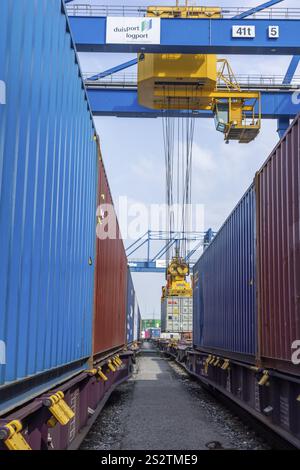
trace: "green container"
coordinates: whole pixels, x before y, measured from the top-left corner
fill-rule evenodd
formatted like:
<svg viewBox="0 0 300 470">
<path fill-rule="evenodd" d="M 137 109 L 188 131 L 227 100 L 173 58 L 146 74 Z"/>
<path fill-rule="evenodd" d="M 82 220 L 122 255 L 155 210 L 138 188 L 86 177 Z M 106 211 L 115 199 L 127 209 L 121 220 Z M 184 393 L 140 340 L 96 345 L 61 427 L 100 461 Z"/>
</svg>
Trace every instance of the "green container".
<svg viewBox="0 0 300 470">
<path fill-rule="evenodd" d="M 157 319 L 145 319 L 143 320 L 142 321 L 142 330 L 145 330 L 149 328 L 160 328 L 161 326 L 161 320 Z"/>
</svg>

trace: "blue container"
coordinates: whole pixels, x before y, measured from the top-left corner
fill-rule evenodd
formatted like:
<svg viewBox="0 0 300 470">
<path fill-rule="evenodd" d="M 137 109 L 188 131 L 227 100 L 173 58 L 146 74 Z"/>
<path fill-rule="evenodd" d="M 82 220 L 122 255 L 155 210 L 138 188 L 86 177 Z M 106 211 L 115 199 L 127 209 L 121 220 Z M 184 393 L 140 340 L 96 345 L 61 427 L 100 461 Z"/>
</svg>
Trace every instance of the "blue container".
<svg viewBox="0 0 300 470">
<path fill-rule="evenodd" d="M 160 328 L 151 328 L 149 329 L 150 331 L 150 337 L 155 339 L 160 338 L 161 330 Z"/>
<path fill-rule="evenodd" d="M 140 340 L 141 336 L 142 319 L 141 316 L 140 309 L 138 306 L 138 317 L 137 334 L 137 340 Z"/>
<path fill-rule="evenodd" d="M 96 215 L 97 150 L 94 138 L 95 131 L 76 55 L 61 0 L 1 0 L 0 24 L 0 242 L 1 252 L 0 275 L 0 328 L 1 354 L 0 377 L 0 412 L 48 387 L 81 369 L 91 353 Z M 11 384 L 16 385 L 25 378 L 35 379 L 23 381 L 17 392 L 12 392 Z"/>
<path fill-rule="evenodd" d="M 134 286 L 130 270 L 128 267 L 127 284 L 127 343 L 131 343 L 138 338 L 133 337 L 135 336 L 135 322 L 137 319 L 138 312 L 136 308 L 136 298 L 135 293 Z"/>
<path fill-rule="evenodd" d="M 255 223 L 256 217 L 254 188 L 252 185 L 222 227 L 194 267 L 193 322 L 194 327 L 193 342 L 195 347 L 220 350 L 252 357 L 256 352 L 257 337 L 256 328 L 256 299 L 255 272 L 256 268 L 255 245 Z"/>
</svg>

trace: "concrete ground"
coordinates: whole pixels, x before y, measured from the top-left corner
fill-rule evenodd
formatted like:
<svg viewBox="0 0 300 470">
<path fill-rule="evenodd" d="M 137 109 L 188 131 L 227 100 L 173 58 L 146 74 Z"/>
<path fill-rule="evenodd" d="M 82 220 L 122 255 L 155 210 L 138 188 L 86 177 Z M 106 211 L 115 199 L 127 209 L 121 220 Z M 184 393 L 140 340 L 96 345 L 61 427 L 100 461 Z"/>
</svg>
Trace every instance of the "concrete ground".
<svg viewBox="0 0 300 470">
<path fill-rule="evenodd" d="M 92 450 L 191 450 L 214 449 L 264 449 L 268 448 L 263 440 L 249 427 L 202 388 L 198 382 L 190 379 L 187 373 L 177 364 L 163 357 L 151 350 L 153 346 L 146 342 L 143 347 L 149 350 L 138 357 L 133 377 L 114 391 L 110 399 L 81 446 L 81 449 Z"/>
<path fill-rule="evenodd" d="M 122 442 L 122 449 L 127 450 L 153 450 L 158 449 L 165 450 L 183 450 L 206 449 L 209 442 L 216 441 L 224 447 L 230 447 L 230 441 L 219 433 L 217 425 L 213 425 L 206 414 L 188 392 L 181 382 L 177 380 L 168 362 L 158 356 L 142 356 L 139 360 L 139 367 L 135 379 L 135 385 L 130 402 L 130 409 L 126 424 L 126 429 Z"/>
</svg>

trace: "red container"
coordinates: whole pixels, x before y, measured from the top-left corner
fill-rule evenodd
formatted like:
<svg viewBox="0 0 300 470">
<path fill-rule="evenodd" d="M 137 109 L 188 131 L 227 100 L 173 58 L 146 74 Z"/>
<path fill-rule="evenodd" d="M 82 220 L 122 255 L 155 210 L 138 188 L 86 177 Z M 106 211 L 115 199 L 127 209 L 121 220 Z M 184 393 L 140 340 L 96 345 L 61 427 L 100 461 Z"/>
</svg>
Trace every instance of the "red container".
<svg viewBox="0 0 300 470">
<path fill-rule="evenodd" d="M 115 212 L 114 213 L 116 224 L 116 238 L 97 239 L 96 269 L 95 272 L 95 295 L 93 345 L 94 356 L 105 352 L 124 345 L 126 336 L 126 307 L 127 285 L 127 259 Z M 103 204 L 113 205 L 112 199 L 104 166 L 101 155 L 101 151 L 99 149 L 99 170 L 98 193 L 97 197 L 98 203 L 98 223 L 105 215 L 105 208 Z"/>
<path fill-rule="evenodd" d="M 277 368 L 286 372 L 290 371 L 300 375 L 300 365 L 295 365 L 292 361 L 292 343 L 300 338 L 300 200 L 300 123 L 298 116 L 256 176 L 257 208 L 257 235 L 259 291 L 258 296 L 259 336 L 258 355 L 264 365 Z"/>
<path fill-rule="evenodd" d="M 151 335 L 150 334 L 150 329 L 146 329 L 145 331 L 145 335 L 144 338 L 146 339 L 150 339 Z"/>
</svg>

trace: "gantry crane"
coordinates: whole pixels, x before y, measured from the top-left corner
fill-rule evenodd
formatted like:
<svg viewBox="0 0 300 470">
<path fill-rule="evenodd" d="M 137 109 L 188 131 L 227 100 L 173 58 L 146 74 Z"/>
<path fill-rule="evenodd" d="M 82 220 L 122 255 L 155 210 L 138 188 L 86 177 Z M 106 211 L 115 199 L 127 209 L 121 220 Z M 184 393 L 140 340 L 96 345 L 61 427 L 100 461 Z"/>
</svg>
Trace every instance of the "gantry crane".
<svg viewBox="0 0 300 470">
<path fill-rule="evenodd" d="M 285 0 L 270 0 L 249 9 L 242 5 L 237 7 L 215 8 L 213 16 L 209 7 L 189 7 L 183 11 L 174 6 L 167 13 L 163 7 L 155 7 L 151 13 L 157 17 L 157 11 L 162 14 L 160 27 L 161 37 L 155 43 L 144 41 L 110 43 L 106 36 L 108 28 L 108 20 L 113 17 L 130 21 L 132 17 L 139 17 L 142 23 L 150 12 L 146 7 L 82 4 L 71 4 L 68 8 L 70 26 L 79 52 L 169 54 L 176 52 L 180 54 L 239 54 L 245 56 L 262 54 L 275 57 L 279 55 L 290 55 L 294 56 L 284 77 L 264 75 L 258 84 L 257 76 L 250 76 L 245 84 L 241 76 L 242 91 L 261 91 L 261 119 L 275 119 L 279 122 L 277 128 L 280 138 L 284 134 L 290 122 L 300 110 L 298 93 L 295 99 L 294 94 L 297 87 L 297 80 L 292 81 L 298 65 L 300 56 L 299 27 L 299 8 L 272 8 Z M 115 66 L 96 74 L 89 74 L 86 83 L 90 104 L 95 116 L 107 116 L 149 118 L 161 117 L 167 113 L 174 117 L 187 117 L 191 113 L 198 118 L 214 116 L 211 111 L 203 110 L 190 111 L 186 110 L 157 110 L 142 106 L 138 101 L 136 82 L 119 76 L 119 72 L 137 64 L 137 58 Z M 222 100 L 218 97 L 218 106 L 214 107 L 216 121 L 219 128 L 223 128 L 224 121 Z M 225 112 L 225 117 L 232 122 L 237 120 Z M 253 33 L 249 36 L 241 34 L 250 28 Z M 240 29 L 241 36 L 232 34 L 236 28 Z M 251 113 L 244 107 L 245 115 L 251 119 Z M 216 85 L 223 92 L 224 82 Z M 225 101 L 225 109 L 233 108 Z M 233 94 L 239 90 L 232 89 L 231 97 L 235 99 Z M 256 114 L 259 119 L 260 111 L 257 105 Z M 223 66 L 219 62 L 218 71 Z M 205 14 L 202 19 L 199 14 Z"/>
<path fill-rule="evenodd" d="M 138 98 L 140 104 L 151 109 L 168 110 L 203 110 L 212 111 L 215 117 L 216 129 L 224 134 L 225 141 L 236 140 L 241 143 L 249 143 L 257 137 L 261 127 L 261 99 L 259 91 L 245 91 L 241 89 L 227 60 L 218 58 L 213 54 L 147 54 L 141 53 L 138 57 Z M 177 7 L 148 7 L 147 12 L 147 17 L 172 18 L 184 18 L 192 21 L 196 18 L 221 18 L 221 8 L 179 6 L 177 1 Z"/>
</svg>

